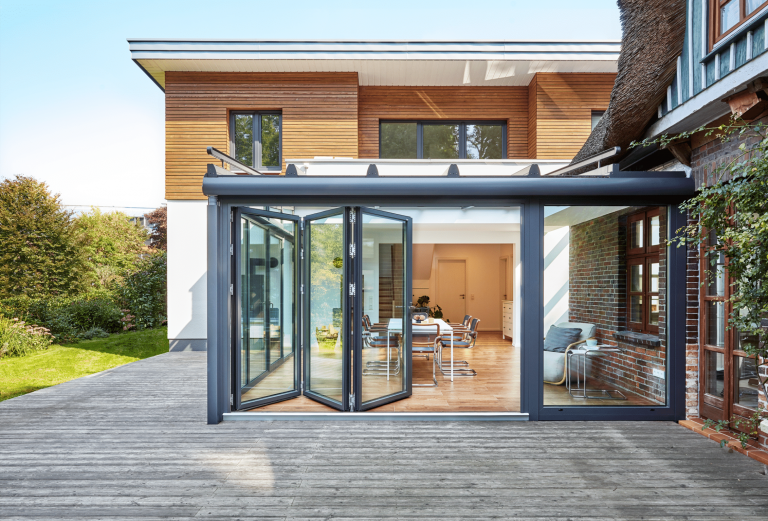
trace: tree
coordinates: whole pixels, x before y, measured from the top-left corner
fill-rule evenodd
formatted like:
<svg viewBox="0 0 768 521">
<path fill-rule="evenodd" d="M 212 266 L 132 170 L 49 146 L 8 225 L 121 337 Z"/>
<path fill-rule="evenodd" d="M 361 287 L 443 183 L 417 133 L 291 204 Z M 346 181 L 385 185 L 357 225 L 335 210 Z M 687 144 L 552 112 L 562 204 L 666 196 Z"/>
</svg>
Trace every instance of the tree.
<svg viewBox="0 0 768 521">
<path fill-rule="evenodd" d="M 151 228 L 150 239 L 150 246 L 157 250 L 167 251 L 167 207 L 160 207 L 144 215 L 148 222 Z"/>
<path fill-rule="evenodd" d="M 758 368 L 757 377 L 764 394 L 768 398 L 768 377 L 758 370 L 768 362 L 768 349 L 764 324 L 768 314 L 768 196 L 768 127 L 763 123 L 748 123 L 735 116 L 728 124 L 711 128 L 703 127 L 671 137 L 665 135 L 657 139 L 631 144 L 637 146 L 655 143 L 665 146 L 699 132 L 708 136 L 716 134 L 724 144 L 737 139 L 742 142 L 734 151 L 732 158 L 721 163 L 711 172 L 714 183 L 700 189 L 697 195 L 680 206 L 690 214 L 692 222 L 678 231 L 671 241 L 679 246 L 692 245 L 704 254 L 714 269 L 707 271 L 710 279 L 717 271 L 717 257 L 723 254 L 727 261 L 727 274 L 733 281 L 730 302 L 733 308 L 727 326 L 739 334 L 741 348 L 754 359 Z M 704 280 L 702 285 L 712 281 Z"/>
<path fill-rule="evenodd" d="M 102 213 L 98 208 L 93 208 L 88 212 L 81 215 L 74 221 L 78 240 L 83 251 L 86 255 L 89 271 L 101 287 L 105 287 L 115 280 L 120 280 L 128 271 L 132 270 L 141 253 L 145 250 L 145 242 L 148 237 L 148 233 L 139 223 L 131 221 L 129 216 L 121 212 Z"/>
<path fill-rule="evenodd" d="M 78 244 L 71 213 L 61 206 L 59 194 L 51 194 L 46 184 L 29 177 L 18 175 L 12 179 L 5 179 L 0 184 L 0 274 L 0 298 L 23 295 L 34 298 L 38 297 L 68 295 L 80 291 L 84 285 L 84 274 L 87 269 L 84 255 Z"/>
</svg>

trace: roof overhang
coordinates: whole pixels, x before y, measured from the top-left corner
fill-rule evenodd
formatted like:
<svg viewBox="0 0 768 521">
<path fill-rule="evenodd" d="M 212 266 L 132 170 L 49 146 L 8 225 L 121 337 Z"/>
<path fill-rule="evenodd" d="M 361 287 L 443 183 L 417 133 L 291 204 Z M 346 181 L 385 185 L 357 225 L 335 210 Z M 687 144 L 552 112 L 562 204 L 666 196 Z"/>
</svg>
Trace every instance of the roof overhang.
<svg viewBox="0 0 768 521">
<path fill-rule="evenodd" d="M 417 177 L 283 176 L 205 175 L 202 186 L 204 195 L 233 198 L 261 203 L 332 205 L 353 204 L 393 204 L 419 206 L 441 206 L 449 201 L 499 203 L 537 198 L 550 202 L 577 203 L 595 205 L 634 201 L 640 204 L 676 204 L 695 195 L 694 180 L 682 172 L 618 172 L 609 176 L 579 177 L 434 177 Z"/>
<path fill-rule="evenodd" d="M 161 88 L 165 88 L 165 73 L 170 71 L 199 72 L 357 72 L 360 86 L 527 86 L 537 72 L 573 73 L 577 72 L 616 73 L 620 49 L 620 41 L 584 42 L 528 42 L 384 41 L 297 41 L 128 39 L 131 57 Z"/>
</svg>

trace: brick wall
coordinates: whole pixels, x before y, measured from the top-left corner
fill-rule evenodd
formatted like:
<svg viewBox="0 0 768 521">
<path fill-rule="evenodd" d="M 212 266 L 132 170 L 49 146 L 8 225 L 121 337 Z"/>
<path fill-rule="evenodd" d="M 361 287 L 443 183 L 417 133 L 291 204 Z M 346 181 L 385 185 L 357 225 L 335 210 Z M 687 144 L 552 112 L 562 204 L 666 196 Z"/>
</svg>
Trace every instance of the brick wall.
<svg viewBox="0 0 768 521">
<path fill-rule="evenodd" d="M 686 291 L 686 359 L 685 408 L 687 418 L 698 417 L 699 413 L 699 385 L 698 381 L 699 363 L 699 294 L 700 290 L 699 273 L 699 259 L 698 250 L 693 246 L 687 246 Z M 689 218 L 689 223 L 694 222 Z"/>
<path fill-rule="evenodd" d="M 666 372 L 666 255 L 663 247 L 660 252 L 660 296 L 659 331 L 662 346 L 652 347 L 616 340 L 613 334 L 626 329 L 626 216 L 639 209 L 633 208 L 614 213 L 570 227 L 569 321 L 595 323 L 597 328 L 596 336 L 601 343 L 620 346 L 625 351 L 593 362 L 591 372 L 593 376 L 616 387 L 639 395 L 655 403 L 663 404 L 666 399 L 666 380 L 653 376 L 652 369 L 660 369 Z M 666 213 L 661 213 L 662 244 L 666 239 Z"/>
</svg>

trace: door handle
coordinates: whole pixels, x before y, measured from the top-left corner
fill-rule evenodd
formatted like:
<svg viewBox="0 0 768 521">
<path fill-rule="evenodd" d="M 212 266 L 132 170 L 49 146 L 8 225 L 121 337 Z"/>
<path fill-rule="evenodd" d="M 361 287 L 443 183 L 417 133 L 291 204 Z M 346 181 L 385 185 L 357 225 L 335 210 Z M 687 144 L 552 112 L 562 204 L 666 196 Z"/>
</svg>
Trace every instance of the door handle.
<svg viewBox="0 0 768 521">
<path fill-rule="evenodd" d="M 465 298 L 465 294 L 460 294 L 459 296 L 463 299 Z"/>
</svg>

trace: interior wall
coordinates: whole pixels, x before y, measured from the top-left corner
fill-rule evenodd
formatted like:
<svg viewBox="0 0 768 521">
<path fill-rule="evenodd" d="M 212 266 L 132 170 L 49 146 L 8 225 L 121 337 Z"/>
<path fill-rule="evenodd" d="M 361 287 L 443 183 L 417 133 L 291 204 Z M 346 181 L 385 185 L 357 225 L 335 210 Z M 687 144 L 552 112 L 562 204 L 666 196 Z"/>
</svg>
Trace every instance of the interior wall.
<svg viewBox="0 0 768 521">
<path fill-rule="evenodd" d="M 440 304 L 436 277 L 438 259 L 462 259 L 466 261 L 466 313 L 480 319 L 479 330 L 490 331 L 500 331 L 502 327 L 499 270 L 499 260 L 502 256 L 509 255 L 513 249 L 511 245 L 493 244 L 434 244 L 430 279 L 414 280 L 414 301 L 424 293 L 431 297 L 430 307 Z M 447 317 L 454 321 L 459 321 L 464 317 Z M 418 255 L 419 250 L 415 250 L 414 257 Z M 516 266 L 513 258 L 512 266 Z"/>
</svg>

